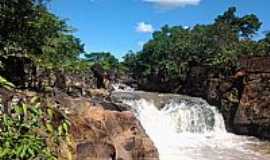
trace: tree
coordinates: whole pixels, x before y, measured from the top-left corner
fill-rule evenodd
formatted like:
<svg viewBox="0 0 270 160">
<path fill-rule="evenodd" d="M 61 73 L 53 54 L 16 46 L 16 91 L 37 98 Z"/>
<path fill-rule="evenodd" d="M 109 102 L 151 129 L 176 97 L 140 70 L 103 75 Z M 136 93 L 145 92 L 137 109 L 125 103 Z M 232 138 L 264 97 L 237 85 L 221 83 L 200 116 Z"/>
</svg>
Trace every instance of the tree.
<svg viewBox="0 0 270 160">
<path fill-rule="evenodd" d="M 84 54 L 85 57 L 88 62 L 93 63 L 97 63 L 101 65 L 104 69 L 108 70 L 115 69 L 113 68 L 117 69 L 119 65 L 119 63 L 118 59 L 113 56 L 110 52 L 95 52 L 91 53 L 88 53 Z"/>
<path fill-rule="evenodd" d="M 46 1 L 26 0 L 4 0 L 0 2 L 0 55 L 5 56 L 17 54 L 25 54 L 31 50 L 33 50 L 33 45 L 31 44 L 36 44 L 36 41 L 44 40 L 43 36 L 37 37 L 32 36 L 38 33 L 35 32 L 40 32 L 40 30 L 35 29 L 35 22 L 39 19 L 40 15 L 40 11 L 45 10 L 43 2 Z M 48 35 L 51 32 L 47 32 Z M 38 46 L 35 46 L 36 50 Z"/>
<path fill-rule="evenodd" d="M 269 56 L 270 54 L 270 32 L 269 32 L 267 33 L 266 33 L 265 37 L 258 42 L 258 48 L 257 52 L 264 56 L 267 55 Z"/>
<path fill-rule="evenodd" d="M 267 46 L 267 37 L 265 40 L 261 41 L 259 47 L 257 42 L 252 40 L 253 35 L 257 32 L 261 25 L 261 23 L 257 17 L 253 14 L 245 15 L 241 17 L 236 15 L 236 7 L 231 7 L 221 15 L 217 16 L 214 23 L 205 25 L 196 25 L 191 28 L 185 28 L 181 26 L 171 26 L 166 25 L 159 31 L 153 32 L 153 38 L 143 45 L 143 49 L 136 54 L 132 53 L 125 56 L 123 64 L 129 67 L 129 71 L 133 72 L 134 77 L 143 81 L 157 82 L 158 84 L 165 83 L 169 84 L 177 82 L 185 82 L 192 66 L 200 65 L 214 68 L 221 73 L 231 74 L 238 66 L 237 62 L 240 57 L 250 55 L 260 55 L 259 50 L 266 50 Z"/>
<path fill-rule="evenodd" d="M 83 52 L 83 45 L 78 38 L 75 37 L 71 34 L 73 30 L 67 25 L 65 21 L 50 13 L 46 7 L 46 0 L 13 0 L 7 1 L 5 0 L 0 2 L 0 56 L 5 57 L 13 55 L 21 57 L 22 56 L 29 57 L 40 67 L 48 69 L 58 69 L 66 67 L 74 61 L 78 62 L 79 56 Z"/>
</svg>

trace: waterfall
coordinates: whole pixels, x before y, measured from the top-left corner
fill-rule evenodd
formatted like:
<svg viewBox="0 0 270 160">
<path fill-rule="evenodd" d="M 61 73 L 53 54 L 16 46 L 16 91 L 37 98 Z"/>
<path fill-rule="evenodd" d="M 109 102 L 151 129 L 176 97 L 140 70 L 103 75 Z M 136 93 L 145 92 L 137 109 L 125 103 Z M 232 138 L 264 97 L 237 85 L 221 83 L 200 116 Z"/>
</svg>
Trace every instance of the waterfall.
<svg viewBox="0 0 270 160">
<path fill-rule="evenodd" d="M 125 103 L 133 107 L 136 111 L 136 116 L 140 121 L 146 132 L 153 141 L 159 152 L 160 158 L 162 160 L 263 160 L 270 159 L 262 156 L 251 150 L 250 147 L 253 144 L 261 144 L 258 140 L 254 138 L 234 135 L 226 131 L 222 115 L 217 111 L 216 107 L 211 106 L 204 101 L 195 102 L 198 100 L 193 101 L 181 100 L 181 98 L 176 101 L 175 98 L 166 103 L 160 110 L 152 100 L 142 98 L 132 99 L 133 98 L 125 99 L 121 98 L 123 103 Z"/>
</svg>

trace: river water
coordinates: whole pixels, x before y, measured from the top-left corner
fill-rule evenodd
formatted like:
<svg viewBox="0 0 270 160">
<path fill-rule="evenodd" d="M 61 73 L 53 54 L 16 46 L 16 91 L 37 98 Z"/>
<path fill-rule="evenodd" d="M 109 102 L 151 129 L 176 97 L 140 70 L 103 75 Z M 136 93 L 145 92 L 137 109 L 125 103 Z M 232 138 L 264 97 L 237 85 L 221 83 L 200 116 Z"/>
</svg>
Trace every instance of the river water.
<svg viewBox="0 0 270 160">
<path fill-rule="evenodd" d="M 261 141 L 253 137 L 239 136 L 226 131 L 223 117 L 214 106 L 210 106 L 207 102 L 199 98 L 195 98 L 184 96 L 153 93 L 141 92 L 114 92 L 112 96 L 116 101 L 120 101 L 129 105 L 133 108 L 136 115 L 140 121 L 146 132 L 153 141 L 159 152 L 160 158 L 162 160 L 270 160 L 270 143 L 265 141 Z"/>
</svg>

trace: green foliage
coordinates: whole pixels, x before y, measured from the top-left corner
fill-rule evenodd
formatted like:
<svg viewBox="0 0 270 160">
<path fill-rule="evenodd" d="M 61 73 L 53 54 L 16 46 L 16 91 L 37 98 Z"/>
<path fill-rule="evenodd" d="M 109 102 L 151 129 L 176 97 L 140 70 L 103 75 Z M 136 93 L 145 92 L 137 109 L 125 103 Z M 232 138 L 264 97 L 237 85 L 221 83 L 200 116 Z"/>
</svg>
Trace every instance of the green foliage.
<svg viewBox="0 0 270 160">
<path fill-rule="evenodd" d="M 94 52 L 92 53 L 84 54 L 85 57 L 87 61 L 93 64 L 95 63 L 99 63 L 105 70 L 117 69 L 119 67 L 119 63 L 118 59 L 114 57 L 111 53 L 107 52 Z"/>
<path fill-rule="evenodd" d="M 87 73 L 92 65 L 92 63 L 87 62 L 89 61 L 81 60 L 69 60 L 71 61 L 66 61 L 64 65 L 61 67 L 63 67 L 65 71 L 73 73 Z"/>
<path fill-rule="evenodd" d="M 9 0 L 7 1 L 1 1 L 0 4 L 0 57 L 14 56 L 24 56 L 32 58 L 38 66 L 46 69 L 55 70 L 61 69 L 72 61 L 78 61 L 80 55 L 83 51 L 83 46 L 78 38 L 75 37 L 71 34 L 73 30 L 67 25 L 65 21 L 50 13 L 46 7 L 46 0 Z"/>
<path fill-rule="evenodd" d="M 35 22 L 33 24 L 38 31 L 34 37 L 41 37 L 44 33 L 44 39 L 43 37 L 44 42 L 38 43 L 40 44 L 34 45 L 40 47 L 40 54 L 37 55 L 35 54 L 32 56 L 36 63 L 43 68 L 54 70 L 58 70 L 58 69 L 66 67 L 70 64 L 74 62 L 79 60 L 79 55 L 84 51 L 84 47 L 81 43 L 79 39 L 70 34 L 72 31 L 65 21 L 60 19 L 53 14 L 49 13 L 47 10 L 43 9 L 40 13 L 38 20 Z"/>
<path fill-rule="evenodd" d="M 23 55 L 31 51 L 31 52 L 35 51 L 36 52 L 40 49 L 40 45 L 37 45 L 37 43 L 41 43 L 41 41 L 45 41 L 45 37 L 48 36 L 44 34 L 40 34 L 42 30 L 37 29 L 35 26 L 39 18 L 41 10 L 45 9 L 42 3 L 43 1 L 38 2 L 34 0 L 11 0 L 7 1 L 0 1 L 0 35 L 1 39 L 0 44 L 0 55 L 4 56 L 15 55 Z M 49 32 L 45 34 L 51 34 Z M 38 36 L 35 35 L 40 35 Z"/>
<path fill-rule="evenodd" d="M 12 83 L 8 81 L 4 78 L 1 76 L 0 77 L 0 87 L 3 87 L 9 90 L 12 90 L 10 89 L 15 88 L 14 84 L 12 84 Z"/>
<path fill-rule="evenodd" d="M 262 39 L 258 42 L 257 51 L 257 52 L 262 54 L 264 56 L 270 55 L 270 32 L 266 34 L 265 36 L 266 37 Z"/>
<path fill-rule="evenodd" d="M 143 50 L 137 53 L 129 53 L 124 57 L 124 62 L 122 63 L 129 71 L 133 73 L 134 77 L 138 79 L 142 78 L 150 81 L 154 80 L 160 83 L 174 81 L 185 81 L 190 71 L 191 67 L 197 65 L 208 66 L 224 72 L 231 71 L 237 67 L 237 63 L 240 57 L 251 55 L 261 55 L 262 50 L 266 50 L 268 42 L 266 38 L 260 42 L 260 45 L 251 39 L 252 37 L 260 27 L 261 23 L 257 17 L 252 14 L 241 17 L 237 16 L 235 7 L 231 7 L 221 15 L 216 18 L 213 24 L 203 25 L 196 25 L 191 28 L 185 28 L 181 26 L 174 26 L 170 27 L 166 25 L 159 31 L 153 32 L 153 38 L 146 43 L 143 47 Z"/>
<path fill-rule="evenodd" d="M 50 39 L 48 42 L 48 45 L 44 46 L 42 49 L 43 53 L 46 53 L 41 55 L 36 58 L 37 63 L 44 68 L 51 69 L 57 69 L 62 68 L 66 66 L 71 63 L 73 63 L 70 61 L 78 61 L 78 57 L 81 52 L 83 51 L 83 47 L 80 43 L 80 40 L 70 35 L 64 35 L 62 34 L 58 36 L 60 37 Z"/>
<path fill-rule="evenodd" d="M 57 153 L 53 149 L 48 147 L 48 142 L 49 137 L 56 146 L 59 144 L 59 140 L 66 136 L 67 136 L 69 127 L 68 121 L 64 119 L 60 121 L 58 125 L 52 125 L 56 122 L 54 118 L 56 113 L 51 109 L 42 107 L 40 103 L 36 102 L 38 98 L 34 97 L 28 104 L 12 105 L 12 115 L 0 115 L 0 159 L 37 159 L 52 160 L 56 159 Z"/>
</svg>

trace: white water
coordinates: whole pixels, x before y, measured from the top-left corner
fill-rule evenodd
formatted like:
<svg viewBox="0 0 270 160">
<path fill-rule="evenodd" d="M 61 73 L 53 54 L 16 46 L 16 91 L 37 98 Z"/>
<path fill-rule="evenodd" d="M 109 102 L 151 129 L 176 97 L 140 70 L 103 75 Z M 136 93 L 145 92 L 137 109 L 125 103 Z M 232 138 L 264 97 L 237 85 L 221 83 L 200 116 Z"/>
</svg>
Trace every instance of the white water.
<svg viewBox="0 0 270 160">
<path fill-rule="evenodd" d="M 262 155 L 252 150 L 251 146 L 256 145 L 260 146 L 261 142 L 254 138 L 234 135 L 227 132 L 224 125 L 224 121 L 222 116 L 214 107 L 209 105 L 206 103 L 202 104 L 179 102 L 180 103 L 173 102 L 166 105 L 162 110 L 158 110 L 154 103 L 143 99 L 138 100 L 124 100 L 124 103 L 134 107 L 137 111 L 136 115 L 141 122 L 146 132 L 153 141 L 159 152 L 161 160 L 266 160 L 270 158 Z"/>
<path fill-rule="evenodd" d="M 112 87 L 114 91 L 119 92 L 133 92 L 134 90 L 134 88 L 131 88 L 131 87 L 121 83 L 115 83 L 111 85 L 113 86 Z"/>
</svg>

